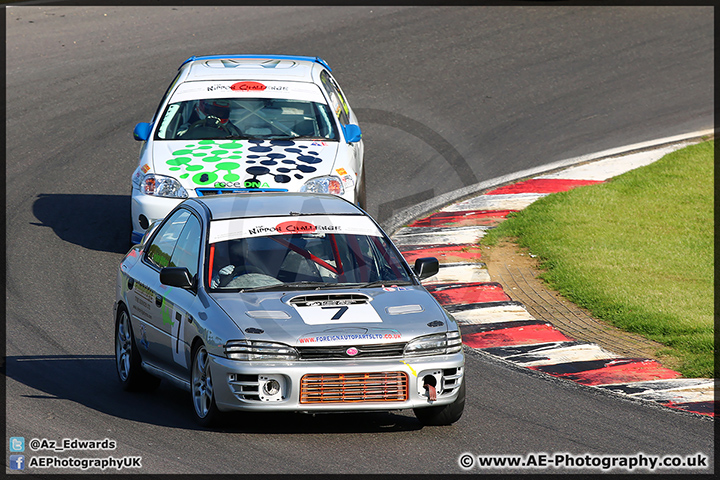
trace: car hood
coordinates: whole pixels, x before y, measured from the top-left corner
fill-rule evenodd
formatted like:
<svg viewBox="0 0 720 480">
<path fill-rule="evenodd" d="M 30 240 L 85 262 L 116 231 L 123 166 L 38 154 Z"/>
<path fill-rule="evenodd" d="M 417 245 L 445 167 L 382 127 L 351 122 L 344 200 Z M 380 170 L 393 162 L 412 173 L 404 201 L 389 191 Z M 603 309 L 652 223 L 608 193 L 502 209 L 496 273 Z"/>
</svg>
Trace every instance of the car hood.
<svg viewBox="0 0 720 480">
<path fill-rule="evenodd" d="M 157 174 L 170 176 L 178 179 L 191 196 L 194 194 L 201 195 L 196 189 L 209 188 L 245 188 L 278 189 L 297 191 L 308 179 L 331 174 L 338 147 L 338 142 L 274 140 L 187 140 L 185 141 L 155 141 L 152 148 L 152 170 Z"/>
<path fill-rule="evenodd" d="M 408 286 L 354 290 L 310 290 L 287 292 L 218 293 L 210 295 L 234 321 L 250 340 L 274 341 L 294 346 L 312 346 L 353 345 L 406 342 L 420 335 L 447 332 L 450 319 L 422 286 Z"/>
</svg>

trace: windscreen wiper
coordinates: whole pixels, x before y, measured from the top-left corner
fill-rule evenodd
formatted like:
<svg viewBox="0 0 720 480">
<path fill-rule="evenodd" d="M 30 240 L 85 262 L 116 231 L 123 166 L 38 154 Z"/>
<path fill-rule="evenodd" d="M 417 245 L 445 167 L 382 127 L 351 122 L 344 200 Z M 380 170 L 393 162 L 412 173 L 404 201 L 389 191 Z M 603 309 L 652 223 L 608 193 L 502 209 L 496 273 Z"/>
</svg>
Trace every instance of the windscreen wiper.
<svg viewBox="0 0 720 480">
<path fill-rule="evenodd" d="M 233 135 L 232 134 L 221 138 L 226 139 L 230 139 L 247 140 L 255 138 L 254 136 L 239 134 L 241 135 Z"/>
<path fill-rule="evenodd" d="M 314 136 L 310 135 L 304 135 L 306 136 L 301 136 L 291 137 L 292 140 L 308 140 L 327 141 L 337 141 L 337 138 L 329 138 L 317 135 Z"/>
<path fill-rule="evenodd" d="M 324 287 L 329 288 L 334 288 L 335 284 L 330 284 L 322 282 L 301 281 L 301 282 L 282 283 L 243 289 L 240 290 L 241 293 L 259 291 L 269 291 L 295 289 L 319 289 Z"/>
<path fill-rule="evenodd" d="M 366 288 L 383 287 L 387 286 L 388 287 L 409 285 L 413 285 L 413 282 L 407 281 L 378 280 L 373 282 L 367 283 L 359 286 L 359 288 Z"/>
<path fill-rule="evenodd" d="M 275 140 L 305 140 L 328 141 L 337 141 L 337 138 L 329 138 L 318 135 L 301 135 L 297 136 L 291 135 L 271 135 L 263 138 Z"/>
</svg>

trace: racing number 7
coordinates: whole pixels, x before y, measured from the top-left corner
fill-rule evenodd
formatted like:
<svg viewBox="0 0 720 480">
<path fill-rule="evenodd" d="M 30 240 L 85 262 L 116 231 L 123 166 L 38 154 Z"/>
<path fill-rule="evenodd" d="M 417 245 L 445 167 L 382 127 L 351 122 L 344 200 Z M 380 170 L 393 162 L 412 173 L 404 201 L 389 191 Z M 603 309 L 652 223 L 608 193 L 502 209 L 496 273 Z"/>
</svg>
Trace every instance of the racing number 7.
<svg viewBox="0 0 720 480">
<path fill-rule="evenodd" d="M 331 319 L 332 320 L 339 320 L 348 309 L 348 306 L 323 306 L 322 309 L 339 309 Z"/>
</svg>

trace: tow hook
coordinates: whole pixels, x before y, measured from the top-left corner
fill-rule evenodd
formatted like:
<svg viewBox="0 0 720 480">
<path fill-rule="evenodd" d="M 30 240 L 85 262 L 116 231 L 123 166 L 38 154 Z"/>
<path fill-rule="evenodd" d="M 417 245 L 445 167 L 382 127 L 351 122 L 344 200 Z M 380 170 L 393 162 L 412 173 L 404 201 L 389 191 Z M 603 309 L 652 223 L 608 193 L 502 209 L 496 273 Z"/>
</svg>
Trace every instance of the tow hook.
<svg viewBox="0 0 720 480">
<path fill-rule="evenodd" d="M 430 375 L 426 375 L 423 379 L 423 387 L 427 390 L 428 400 L 431 402 L 436 401 L 437 397 L 436 388 L 435 389 L 436 384 L 436 380 L 434 376 Z"/>
</svg>

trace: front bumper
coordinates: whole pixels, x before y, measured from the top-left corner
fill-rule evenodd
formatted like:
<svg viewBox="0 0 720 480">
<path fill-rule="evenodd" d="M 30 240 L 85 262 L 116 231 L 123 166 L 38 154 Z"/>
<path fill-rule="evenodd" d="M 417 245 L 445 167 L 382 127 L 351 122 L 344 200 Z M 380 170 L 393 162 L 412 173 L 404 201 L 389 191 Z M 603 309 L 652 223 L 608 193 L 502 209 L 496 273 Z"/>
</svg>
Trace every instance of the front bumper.
<svg viewBox="0 0 720 480">
<path fill-rule="evenodd" d="M 273 411 L 340 411 L 397 410 L 451 404 L 457 397 L 464 374 L 464 356 L 461 351 L 455 354 L 424 357 L 351 361 L 252 362 L 231 360 L 224 357 L 210 356 L 210 365 L 216 404 L 221 411 L 238 410 Z M 430 402 L 424 382 L 434 383 L 437 393 L 437 400 Z M 275 395 L 267 394 L 264 385 L 274 380 L 281 387 Z"/>
<path fill-rule="evenodd" d="M 184 200 L 183 198 L 161 197 L 142 194 L 138 188 L 132 188 L 131 200 L 132 235 L 131 240 L 134 243 L 139 243 L 143 236 L 147 227 L 155 221 L 162 219 L 180 203 Z M 146 227 L 142 226 L 145 223 Z"/>
</svg>

